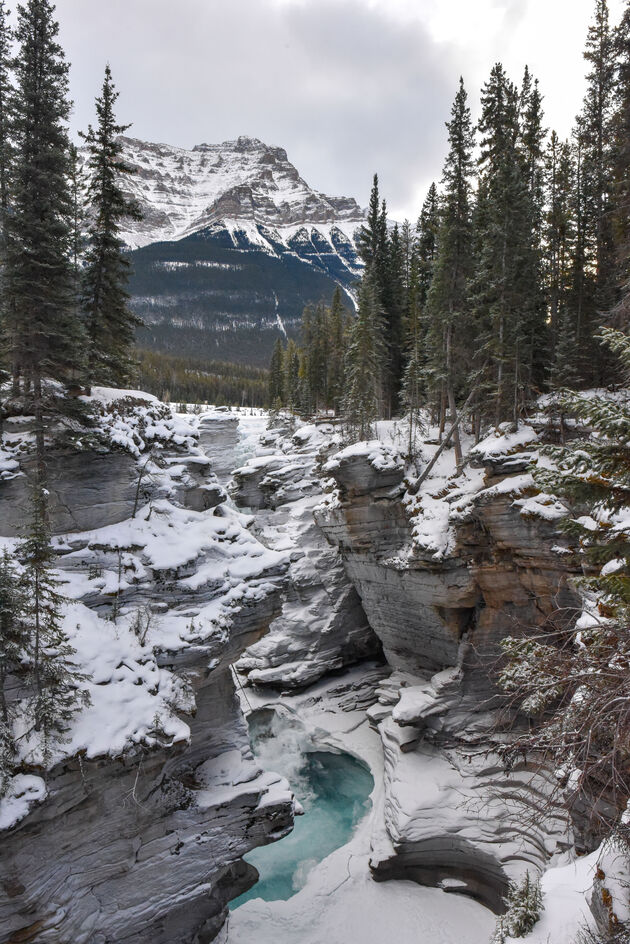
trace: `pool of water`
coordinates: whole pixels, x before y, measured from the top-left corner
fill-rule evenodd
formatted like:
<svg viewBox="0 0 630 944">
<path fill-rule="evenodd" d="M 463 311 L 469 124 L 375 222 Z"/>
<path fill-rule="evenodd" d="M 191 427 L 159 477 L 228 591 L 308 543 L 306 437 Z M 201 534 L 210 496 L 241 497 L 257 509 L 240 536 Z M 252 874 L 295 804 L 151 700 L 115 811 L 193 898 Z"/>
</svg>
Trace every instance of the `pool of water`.
<svg viewBox="0 0 630 944">
<path fill-rule="evenodd" d="M 305 814 L 296 818 L 294 831 L 282 840 L 254 850 L 244 858 L 259 871 L 259 880 L 252 888 L 230 904 L 232 910 L 252 898 L 261 898 L 267 901 L 287 900 L 303 887 L 311 869 L 332 852 L 349 841 L 356 825 L 369 809 L 373 779 L 367 768 L 352 756 L 324 750 L 309 742 L 299 728 L 286 723 L 286 719 L 276 717 L 261 728 L 255 721 L 250 726 L 253 748 L 264 769 L 277 771 L 288 779 Z"/>
</svg>

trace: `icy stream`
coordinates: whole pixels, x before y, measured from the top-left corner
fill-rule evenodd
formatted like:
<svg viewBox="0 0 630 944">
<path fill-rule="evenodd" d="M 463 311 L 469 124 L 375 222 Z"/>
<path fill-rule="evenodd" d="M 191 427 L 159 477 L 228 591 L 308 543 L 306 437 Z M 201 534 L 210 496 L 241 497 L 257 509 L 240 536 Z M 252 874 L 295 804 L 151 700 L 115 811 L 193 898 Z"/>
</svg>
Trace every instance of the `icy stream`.
<svg viewBox="0 0 630 944">
<path fill-rule="evenodd" d="M 263 715 L 250 719 L 250 732 L 253 749 L 263 769 L 276 771 L 286 777 L 305 813 L 296 818 L 293 833 L 278 842 L 255 849 L 244 858 L 259 871 L 259 881 L 248 891 L 232 902 L 231 909 L 236 909 L 249 899 L 260 898 L 266 901 L 287 900 L 303 887 L 311 870 L 329 854 L 349 841 L 356 825 L 370 808 L 370 796 L 375 783 L 366 766 L 350 755 L 321 749 L 288 719 L 275 714 L 271 722 Z"/>
</svg>

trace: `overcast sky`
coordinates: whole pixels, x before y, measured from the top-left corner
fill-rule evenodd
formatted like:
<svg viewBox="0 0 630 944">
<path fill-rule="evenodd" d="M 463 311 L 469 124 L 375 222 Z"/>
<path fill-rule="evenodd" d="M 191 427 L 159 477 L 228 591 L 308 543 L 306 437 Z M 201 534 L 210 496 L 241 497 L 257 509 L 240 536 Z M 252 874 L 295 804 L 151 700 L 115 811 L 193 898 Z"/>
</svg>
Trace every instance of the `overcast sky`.
<svg viewBox="0 0 630 944">
<path fill-rule="evenodd" d="M 56 0 L 62 41 L 71 65 L 71 90 L 75 105 L 73 128 L 84 128 L 93 118 L 93 99 L 101 83 L 105 61 L 109 61 L 120 93 L 119 116 L 134 125 L 129 133 L 143 139 L 189 147 L 202 142 L 218 142 L 246 134 L 286 148 L 290 159 L 311 186 L 333 195 L 352 195 L 366 205 L 373 172 L 377 170 L 393 217 L 416 217 L 430 181 L 439 177 L 445 152 L 445 122 L 461 73 L 476 116 L 479 90 L 494 62 L 500 60 L 519 83 L 526 62 L 541 82 L 548 125 L 568 135 L 584 89 L 582 51 L 595 0 Z M 624 0 L 609 0 L 612 22 L 619 18 Z"/>
</svg>

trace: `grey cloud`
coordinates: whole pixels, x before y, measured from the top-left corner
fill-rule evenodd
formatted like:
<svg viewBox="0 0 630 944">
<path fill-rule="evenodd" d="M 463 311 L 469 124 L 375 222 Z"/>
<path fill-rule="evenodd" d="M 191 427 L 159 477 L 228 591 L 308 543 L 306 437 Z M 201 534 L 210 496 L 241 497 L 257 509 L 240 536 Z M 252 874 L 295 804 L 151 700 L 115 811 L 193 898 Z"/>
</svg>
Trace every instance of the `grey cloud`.
<svg viewBox="0 0 630 944">
<path fill-rule="evenodd" d="M 367 203 L 372 173 L 378 171 L 391 206 L 409 205 L 417 182 L 439 172 L 445 145 L 444 125 L 459 72 L 453 51 L 447 46 L 436 46 L 421 23 L 403 24 L 358 0 L 307 0 L 302 4 L 280 6 L 268 0 L 233 0 L 229 2 L 190 0 L 58 0 L 57 9 L 62 26 L 62 39 L 72 63 L 72 91 L 75 102 L 74 125 L 79 129 L 92 119 L 92 105 L 106 59 L 110 61 L 119 90 L 121 119 L 133 121 L 132 135 L 184 146 L 249 134 L 284 147 L 309 184 L 332 194 L 350 194 Z"/>
</svg>

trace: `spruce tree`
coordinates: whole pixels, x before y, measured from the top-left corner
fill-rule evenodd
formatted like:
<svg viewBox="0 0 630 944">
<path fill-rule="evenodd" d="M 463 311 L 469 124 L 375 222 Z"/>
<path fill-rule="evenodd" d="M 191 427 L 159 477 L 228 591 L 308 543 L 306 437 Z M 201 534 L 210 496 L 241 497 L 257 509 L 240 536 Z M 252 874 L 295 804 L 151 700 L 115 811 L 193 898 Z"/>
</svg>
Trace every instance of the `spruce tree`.
<svg viewBox="0 0 630 944">
<path fill-rule="evenodd" d="M 341 290 L 337 287 L 334 293 L 329 315 L 329 330 L 328 361 L 327 365 L 328 375 L 327 385 L 329 405 L 338 414 L 344 393 L 345 328 L 347 313 L 342 301 Z"/>
<path fill-rule="evenodd" d="M 54 743 L 62 743 L 71 719 L 80 706 L 87 703 L 88 695 L 78 687 L 84 678 L 73 661 L 74 650 L 70 645 L 62 626 L 62 607 L 64 599 L 58 590 L 59 582 L 54 573 L 54 552 L 51 546 L 46 490 L 35 485 L 31 501 L 31 520 L 29 533 L 17 552 L 25 569 L 22 582 L 26 602 L 23 617 L 25 631 L 29 637 L 29 649 L 33 695 L 29 701 L 28 714 L 31 731 L 36 734 L 45 766 L 50 763 Z"/>
<path fill-rule="evenodd" d="M 269 371 L 269 402 L 272 409 L 285 404 L 284 350 L 282 342 L 279 337 L 275 343 L 272 354 Z"/>
<path fill-rule="evenodd" d="M 16 749 L 12 727 L 13 713 L 7 701 L 5 687 L 8 676 L 19 668 L 26 656 L 25 639 L 22 622 L 26 603 L 17 569 L 6 548 L 0 560 L 0 798 L 4 792 L 13 771 Z"/>
<path fill-rule="evenodd" d="M 588 31 L 584 57 L 590 68 L 587 77 L 587 89 L 582 109 L 577 121 L 576 135 L 579 145 L 579 175 L 578 179 L 579 223 L 575 281 L 576 306 L 578 313 L 576 328 L 587 382 L 602 383 L 607 361 L 595 337 L 605 315 L 615 304 L 615 267 L 611 207 L 612 160 L 612 119 L 615 72 L 613 35 L 609 25 L 609 14 L 606 0 L 595 0 L 594 19 Z"/>
<path fill-rule="evenodd" d="M 361 226 L 357 234 L 357 242 L 360 255 L 366 266 L 378 261 L 382 249 L 381 242 L 382 237 L 381 230 L 381 207 L 378 176 L 375 172 L 373 179 L 373 184 L 371 192 L 366 223 Z"/>
<path fill-rule="evenodd" d="M 300 367 L 299 352 L 296 344 L 293 339 L 289 339 L 286 350 L 284 353 L 284 401 L 287 407 L 290 411 L 294 411 L 298 409 L 299 403 L 299 365 Z"/>
<path fill-rule="evenodd" d="M 531 387 L 531 350 L 533 325 L 539 326 L 540 307 L 537 286 L 537 256 L 532 236 L 533 209 L 527 169 L 520 144 L 519 95 L 513 83 L 509 81 L 501 64 L 496 64 L 482 92 L 480 176 L 476 213 L 476 266 L 474 291 L 476 300 L 479 369 L 478 382 L 483 385 L 494 404 L 494 420 L 497 424 L 509 418 L 517 425 L 523 404 Z M 535 343 L 545 346 L 544 336 L 539 333 Z"/>
<path fill-rule="evenodd" d="M 614 34 L 614 45 L 616 65 L 614 111 L 612 123 L 613 131 L 613 155 L 611 204 L 612 208 L 612 233 L 615 255 L 615 281 L 619 291 L 619 298 L 613 314 L 617 324 L 625 326 L 630 316 L 630 3 L 628 3 L 621 20 Z"/>
<path fill-rule="evenodd" d="M 128 382 L 133 372 L 132 352 L 135 340 L 135 329 L 142 321 L 130 310 L 127 286 L 130 266 L 120 235 L 122 222 L 126 219 L 139 219 L 138 204 L 125 195 L 121 178 L 132 171 L 122 158 L 122 148 L 119 137 L 130 126 L 117 123 L 114 110 L 119 93 L 115 89 L 109 64 L 106 68 L 101 94 L 95 101 L 98 120 L 96 130 L 90 126 L 84 137 L 87 151 L 88 197 L 91 208 L 91 220 L 86 254 L 82 300 L 89 338 L 88 373 L 91 381 L 121 386 Z"/>
<path fill-rule="evenodd" d="M 593 397 L 564 391 L 557 407 L 574 418 L 578 436 L 565 445 L 546 447 L 548 461 L 535 472 L 536 482 L 543 491 L 567 498 L 569 516 L 564 524 L 576 555 L 576 563 L 587 575 L 578 581 L 587 600 L 587 619 L 576 624 L 561 618 L 558 626 L 548 625 L 538 634 L 502 640 L 507 663 L 501 674 L 501 683 L 525 713 L 541 722 L 519 737 L 510 749 L 510 757 L 528 751 L 544 751 L 554 765 L 576 774 L 565 802 L 610 828 L 625 809 L 630 795 L 630 697 L 627 690 L 630 667 L 630 538 L 627 527 L 628 497 L 630 493 L 630 405 L 627 398 Z M 630 340 L 623 333 L 605 328 L 602 333 L 606 346 L 619 360 L 627 383 L 630 378 Z"/>
<path fill-rule="evenodd" d="M 540 342 L 545 338 L 548 313 L 543 287 L 543 232 L 545 189 L 545 142 L 547 135 L 543 122 L 543 99 L 539 89 L 539 84 L 526 67 L 520 94 L 519 130 L 520 134 L 520 152 L 528 195 L 528 225 L 530 241 L 523 263 L 522 294 L 525 305 L 522 315 L 527 322 L 524 332 L 526 348 L 523 352 L 523 362 L 525 397 L 539 391 L 543 385 L 549 354 L 547 345 Z"/>
<path fill-rule="evenodd" d="M 69 145 L 66 124 L 69 113 L 67 65 L 61 48 L 57 42 L 58 26 L 53 17 L 54 8 L 49 0 L 29 0 L 25 7 L 19 5 L 16 35 L 20 50 L 13 64 L 16 79 L 15 110 L 13 124 L 15 153 L 11 208 L 8 229 L 6 279 L 10 304 L 5 316 L 4 337 L 13 373 L 14 391 L 19 392 L 22 383 L 32 392 L 39 430 L 38 449 L 43 448 L 43 424 L 42 381 L 45 376 L 64 381 L 81 370 L 83 342 L 75 295 L 70 250 L 71 228 L 71 198 L 69 190 Z"/>
<path fill-rule="evenodd" d="M 573 263 L 576 246 L 576 226 L 574 197 L 576 172 L 572 145 L 567 141 L 561 142 L 554 130 L 547 149 L 545 167 L 545 184 L 546 204 L 543 225 L 545 252 L 543 266 L 552 346 L 555 351 L 561 322 L 564 322 L 565 337 L 569 322 L 577 346 L 577 338 L 575 330 L 575 313 L 571 304 Z"/>
<path fill-rule="evenodd" d="M 382 411 L 382 378 L 385 355 L 384 328 L 377 281 L 373 266 L 369 265 L 360 285 L 357 312 L 350 329 L 345 368 L 346 384 L 346 394 L 344 400 L 344 415 L 349 437 L 353 441 L 371 439 L 374 433 L 374 425 Z"/>
<path fill-rule="evenodd" d="M 439 202 L 436 184 L 432 183 L 424 200 L 416 227 L 417 240 L 416 247 L 416 253 L 418 264 L 418 304 L 424 310 L 433 275 L 433 269 L 437 253 L 438 235 L 440 221 Z"/>
<path fill-rule="evenodd" d="M 426 396 L 426 361 L 425 328 L 420 303 L 420 282 L 417 255 L 411 259 L 405 329 L 405 346 L 406 362 L 403 376 L 402 391 L 402 400 L 408 415 L 409 430 L 408 445 L 408 458 L 413 458 L 417 430 L 420 426 L 420 411 Z"/>
<path fill-rule="evenodd" d="M 447 123 L 449 143 L 449 152 L 443 172 L 443 206 L 434 271 L 426 305 L 426 318 L 428 327 L 429 367 L 432 383 L 440 392 L 440 403 L 443 409 L 447 401 L 453 422 L 456 415 L 456 394 L 465 382 L 470 365 L 471 320 L 468 299 L 468 286 L 472 271 L 472 220 L 471 205 L 474 135 L 463 78 L 460 83 L 451 113 L 451 121 Z M 453 436 L 457 467 L 463 462 L 458 429 Z M 440 428 L 445 424 L 441 416 Z"/>
<path fill-rule="evenodd" d="M 387 353 L 386 360 L 383 366 L 384 402 L 387 414 L 390 418 L 398 409 L 403 367 L 403 324 L 405 300 L 405 257 L 398 224 L 394 224 L 390 238 L 386 238 L 386 265 L 381 279 L 382 283 L 381 300 L 384 319 L 384 337 Z"/>
<path fill-rule="evenodd" d="M 13 92 L 10 76 L 12 32 L 8 24 L 8 11 L 4 0 L 0 0 L 0 262 L 4 264 L 7 218 L 9 203 L 10 180 L 13 160 L 13 153 L 11 136 L 12 128 Z"/>
</svg>

